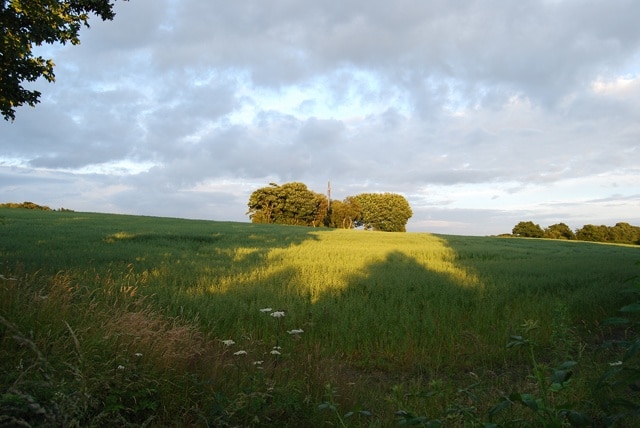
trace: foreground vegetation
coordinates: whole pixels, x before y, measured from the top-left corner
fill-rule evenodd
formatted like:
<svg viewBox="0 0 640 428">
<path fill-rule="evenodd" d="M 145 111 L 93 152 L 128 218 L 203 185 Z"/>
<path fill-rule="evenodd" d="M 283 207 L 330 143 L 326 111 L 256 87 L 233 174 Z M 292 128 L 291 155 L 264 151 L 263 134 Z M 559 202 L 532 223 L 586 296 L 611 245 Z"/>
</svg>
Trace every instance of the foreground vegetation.
<svg viewBox="0 0 640 428">
<path fill-rule="evenodd" d="M 581 424 L 631 426 L 638 411 L 636 385 L 638 344 L 632 322 L 635 297 L 624 292 L 632 286 L 640 258 L 637 247 L 577 242 L 404 234 L 49 211 L 0 209 L 0 426 L 23 424 L 57 426 L 391 426 L 398 424 L 461 426 L 503 426 Z M 603 324 L 623 306 L 629 319 L 618 317 Z M 602 347 L 612 339 L 618 346 Z"/>
</svg>

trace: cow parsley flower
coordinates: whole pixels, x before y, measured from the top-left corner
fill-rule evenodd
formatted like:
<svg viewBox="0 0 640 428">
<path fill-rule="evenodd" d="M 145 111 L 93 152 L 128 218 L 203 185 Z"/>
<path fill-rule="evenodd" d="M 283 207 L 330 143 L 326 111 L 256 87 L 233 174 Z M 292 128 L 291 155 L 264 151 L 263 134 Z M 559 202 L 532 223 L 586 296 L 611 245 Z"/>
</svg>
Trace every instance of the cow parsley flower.
<svg viewBox="0 0 640 428">
<path fill-rule="evenodd" d="M 125 366 L 121 365 L 118 365 L 117 368 L 117 370 L 125 370 Z"/>
<path fill-rule="evenodd" d="M 245 350 L 241 350 L 236 352 L 232 355 L 236 356 L 247 355 L 247 352 Z"/>
<path fill-rule="evenodd" d="M 289 334 L 294 335 L 299 335 L 305 332 L 301 329 L 294 329 L 286 332 Z"/>
<path fill-rule="evenodd" d="M 231 340 L 232 339 L 228 339 L 226 340 L 222 340 L 222 342 L 226 347 L 231 346 L 235 344 L 235 341 Z"/>
<path fill-rule="evenodd" d="M 133 355 L 138 358 L 139 358 L 143 356 L 143 354 L 139 352 L 138 352 Z"/>
<path fill-rule="evenodd" d="M 277 349 L 273 349 L 269 352 L 273 355 L 281 355 L 281 354 Z"/>
<path fill-rule="evenodd" d="M 267 313 L 267 312 L 271 312 L 272 310 L 272 308 L 268 307 L 266 308 L 260 309 L 260 312 Z"/>
<path fill-rule="evenodd" d="M 280 318 L 285 316 L 285 312 L 283 311 L 275 311 L 270 314 L 270 315 L 275 318 Z"/>
</svg>

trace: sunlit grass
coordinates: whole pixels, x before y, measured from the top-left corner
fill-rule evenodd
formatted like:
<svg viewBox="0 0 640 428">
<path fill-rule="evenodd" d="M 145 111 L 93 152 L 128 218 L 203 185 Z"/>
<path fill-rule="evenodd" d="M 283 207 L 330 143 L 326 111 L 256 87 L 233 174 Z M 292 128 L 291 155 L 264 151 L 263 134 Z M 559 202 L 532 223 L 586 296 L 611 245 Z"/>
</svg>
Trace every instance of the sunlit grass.
<svg viewBox="0 0 640 428">
<path fill-rule="evenodd" d="M 528 320 L 536 321 L 535 339 L 546 363 L 565 356 L 580 360 L 602 333 L 598 324 L 624 303 L 619 292 L 637 272 L 639 248 L 556 241 L 447 236 L 411 233 L 387 233 L 94 214 L 0 210 L 0 313 L 6 321 L 1 345 L 12 353 L 3 355 L 3 388 L 30 387 L 23 381 L 38 370 L 49 370 L 61 383 L 59 391 L 71 400 L 74 388 L 91 389 L 97 398 L 83 401 L 73 414 L 140 417 L 155 409 L 159 425 L 181 411 L 198 424 L 235 420 L 241 426 L 251 412 L 273 419 L 274 426 L 295 426 L 304 417 L 307 424 L 324 418 L 312 410 L 327 399 L 327 382 L 340 393 L 329 398 L 342 406 L 375 408 L 383 425 L 391 421 L 398 406 L 414 406 L 415 411 L 434 412 L 446 408 L 458 389 L 482 379 L 489 398 L 486 407 L 522 376 L 526 357 L 505 348 L 506 341 Z M 143 397 L 150 409 L 129 401 L 112 403 L 116 395 Z M 419 397 L 427 391 L 438 391 L 432 400 L 407 399 L 407 394 Z M 14 370 L 23 360 L 34 365 L 25 373 Z M 125 368 L 133 366 L 142 371 L 135 380 Z M 597 363 L 592 357 L 581 362 L 588 366 Z"/>
</svg>

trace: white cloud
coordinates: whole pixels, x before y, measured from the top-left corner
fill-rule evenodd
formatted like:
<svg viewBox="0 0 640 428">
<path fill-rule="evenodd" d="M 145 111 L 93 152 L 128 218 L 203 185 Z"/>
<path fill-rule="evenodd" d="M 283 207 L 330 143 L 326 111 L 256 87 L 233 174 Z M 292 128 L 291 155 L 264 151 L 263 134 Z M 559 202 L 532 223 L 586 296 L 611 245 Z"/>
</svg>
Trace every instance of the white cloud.
<svg viewBox="0 0 640 428">
<path fill-rule="evenodd" d="M 36 109 L 20 108 L 15 123 L 0 123 L 0 191 L 6 200 L 29 200 L 72 209 L 247 221 L 246 202 L 251 191 L 270 182 L 302 181 L 321 193 L 330 179 L 337 199 L 363 191 L 390 191 L 406 194 L 415 210 L 408 229 L 449 233 L 482 234 L 508 232 L 517 221 L 564 222 L 639 223 L 637 190 L 640 178 L 636 162 L 640 138 L 640 28 L 635 21 L 640 5 L 632 0 L 585 4 L 569 1 L 435 1 L 403 0 L 391 6 L 381 0 L 306 2 L 290 0 L 229 2 L 193 0 L 140 0 L 116 3 L 117 16 L 113 22 L 92 21 L 79 46 L 43 47 L 40 52 L 56 61 L 56 84 L 34 83 L 44 96 Z"/>
</svg>

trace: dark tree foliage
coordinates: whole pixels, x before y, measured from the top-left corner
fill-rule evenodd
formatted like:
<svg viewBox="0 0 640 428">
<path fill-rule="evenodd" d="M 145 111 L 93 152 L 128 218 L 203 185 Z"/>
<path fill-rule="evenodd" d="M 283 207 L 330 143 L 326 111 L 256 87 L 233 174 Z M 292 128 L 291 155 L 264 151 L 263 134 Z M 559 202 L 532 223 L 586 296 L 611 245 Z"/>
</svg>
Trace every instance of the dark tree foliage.
<svg viewBox="0 0 640 428">
<path fill-rule="evenodd" d="M 521 237 L 540 238 L 544 236 L 544 232 L 541 227 L 537 224 L 535 224 L 531 221 L 524 221 L 518 223 L 512 230 L 513 235 Z"/>
<path fill-rule="evenodd" d="M 82 26 L 88 27 L 89 14 L 92 13 L 104 20 L 112 20 L 115 15 L 113 11 L 113 0 L 0 0 L 0 30 L 2 34 L 2 41 L 0 45 L 0 112 L 6 120 L 15 120 L 15 108 L 25 104 L 33 107 L 38 103 L 41 93 L 35 90 L 28 90 L 23 87 L 23 82 L 32 82 L 43 76 L 50 83 L 55 80 L 53 60 L 33 55 L 32 48 L 43 44 L 68 43 L 75 45 L 80 44 L 79 33 Z"/>
<path fill-rule="evenodd" d="M 609 239 L 614 242 L 627 243 L 640 243 L 640 227 L 636 226 L 633 226 L 628 223 L 623 222 L 619 222 L 614 226 L 609 229 Z"/>
<path fill-rule="evenodd" d="M 597 226 L 588 224 L 579 229 L 576 233 L 577 240 L 599 242 L 603 242 L 607 241 L 608 234 L 608 230 L 607 226 L 603 225 Z"/>
<path fill-rule="evenodd" d="M 640 227 L 631 225 L 628 223 L 621 222 L 612 227 L 610 227 L 603 225 L 598 226 L 589 224 L 585 225 L 576 232 L 577 239 L 585 241 L 621 243 L 631 243 L 640 244 Z"/>
<path fill-rule="evenodd" d="M 569 226 L 564 223 L 559 223 L 547 227 L 544 231 L 544 237 L 552 239 L 562 239 L 573 240 L 577 238 L 574 233 Z"/>
<path fill-rule="evenodd" d="M 557 239 L 579 240 L 583 241 L 635 244 L 640 244 L 640 227 L 631 225 L 622 221 L 611 227 L 604 225 L 594 225 L 588 224 L 579 229 L 574 233 L 565 223 L 560 223 L 549 226 L 544 231 L 537 225 L 532 222 L 519 222 L 513 229 L 512 236 Z"/>
<path fill-rule="evenodd" d="M 413 214 L 408 202 L 402 195 L 391 193 L 364 193 L 355 196 L 355 199 L 361 207 L 362 210 L 360 219 L 356 221 L 356 226 L 362 226 L 367 230 L 373 230 L 391 232 L 405 232 L 407 223 Z"/>
</svg>

